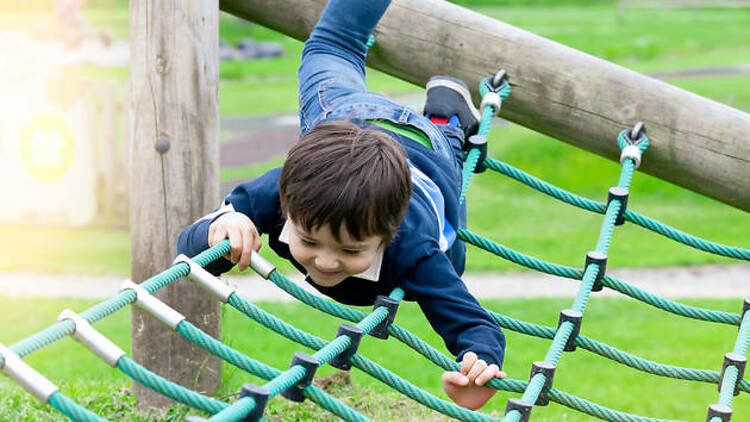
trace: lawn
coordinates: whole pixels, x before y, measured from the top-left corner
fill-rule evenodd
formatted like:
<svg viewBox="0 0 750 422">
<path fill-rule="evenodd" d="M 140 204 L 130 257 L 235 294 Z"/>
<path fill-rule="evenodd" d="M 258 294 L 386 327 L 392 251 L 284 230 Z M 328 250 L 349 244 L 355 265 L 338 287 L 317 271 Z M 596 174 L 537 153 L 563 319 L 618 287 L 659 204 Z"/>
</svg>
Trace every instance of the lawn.
<svg viewBox="0 0 750 422">
<path fill-rule="evenodd" d="M 718 370 L 724 353 L 732 350 L 737 332 L 733 327 L 679 318 L 628 299 L 598 298 L 594 295 L 588 307 L 582 334 L 656 362 L 696 368 Z M 669 379 L 641 373 L 580 349 L 562 356 L 555 378 L 556 388 L 611 408 L 647 416 L 695 421 L 703 419 L 708 404 L 717 402 L 717 388 L 708 384 Z M 121 420 L 133 411 L 132 398 L 123 391 L 129 383 L 124 375 L 106 365 L 71 339 L 64 339 L 26 357 L 28 363 L 61 386 L 61 391 L 109 418 Z M 352 370 L 351 384 L 334 388 L 334 394 L 377 420 L 439 420 L 395 394 L 389 393 L 390 389 L 357 370 Z M 293 353 L 305 348 L 268 331 L 233 309 L 224 310 L 224 342 L 254 358 L 280 369 L 286 368 Z M 359 352 L 430 392 L 445 399 L 438 382 L 441 372 L 412 350 L 392 339 L 386 342 L 367 337 L 362 343 Z M 62 308 L 57 300 L 0 298 L 4 308 L 0 318 L 0 342 L 9 345 L 51 324 Z M 555 326 L 559 310 L 570 306 L 571 299 L 483 300 L 484 306 L 515 318 L 549 326 Z M 259 303 L 261 308 L 298 327 L 326 339 L 332 338 L 339 321 L 299 304 Z M 526 380 L 531 361 L 543 359 L 549 341 L 524 336 L 506 330 L 508 349 L 504 368 L 511 378 Z M 18 388 L 2 378 L 0 382 L 0 406 L 5 409 L 3 421 L 48 420 L 66 420 L 41 415 L 56 414 L 46 410 Z M 396 322 L 445 352 L 441 342 L 413 302 L 401 305 Z M 271 420 L 330 420 L 308 403 L 299 409 L 282 399 L 272 400 L 268 414 L 277 415 Z M 124 310 L 96 324 L 97 328 L 125 350 L 129 350 L 129 313 Z M 534 421 L 589 421 L 594 419 L 554 403 L 547 407 L 533 409 Z M 225 384 L 218 397 L 232 401 L 241 384 L 264 382 L 225 365 L 224 374 Z M 737 313 L 741 300 L 686 300 L 688 304 Z M 507 398 L 518 395 L 501 392 L 482 410 L 502 414 Z M 750 413 L 750 399 L 743 393 L 733 404 L 737 420 Z M 79 312 L 95 303 L 90 301 L 68 300 L 65 305 Z M 319 369 L 318 376 L 324 376 L 338 372 L 327 366 Z M 174 415 L 183 415 L 179 409 L 173 409 Z"/>
</svg>

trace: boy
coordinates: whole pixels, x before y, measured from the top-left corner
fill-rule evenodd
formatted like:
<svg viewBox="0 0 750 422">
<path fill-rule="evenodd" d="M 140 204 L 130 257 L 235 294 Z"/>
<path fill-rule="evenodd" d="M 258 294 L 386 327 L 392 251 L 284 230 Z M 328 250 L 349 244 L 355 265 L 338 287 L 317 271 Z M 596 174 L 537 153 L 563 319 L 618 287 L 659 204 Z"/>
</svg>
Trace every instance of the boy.
<svg viewBox="0 0 750 422">
<path fill-rule="evenodd" d="M 236 187 L 220 208 L 183 230 L 178 241 L 178 252 L 191 256 L 228 238 L 232 246 L 230 255 L 206 267 L 215 274 L 227 271 L 236 263 L 241 271 L 248 267 L 251 251 L 261 248 L 260 233 L 267 233 L 269 245 L 278 255 L 290 260 L 316 289 L 335 300 L 352 305 L 372 305 L 378 294 L 388 295 L 395 286 L 405 290 L 405 300 L 417 301 L 433 328 L 441 335 L 449 351 L 461 362 L 461 372 L 445 372 L 442 377 L 443 389 L 457 404 L 474 410 L 482 406 L 496 391 L 483 385 L 493 377 L 504 378 L 501 368 L 506 340 L 497 324 L 469 293 L 460 278 L 465 266 L 465 245 L 456 239 L 455 227 L 466 227 L 466 209 L 459 206 L 463 140 L 477 130 L 479 115 L 463 82 L 447 77 L 435 77 L 428 82 L 424 117 L 366 89 L 364 64 L 367 40 L 391 0 L 330 0 L 303 50 L 299 76 L 301 139 L 290 151 L 283 167 Z"/>
</svg>

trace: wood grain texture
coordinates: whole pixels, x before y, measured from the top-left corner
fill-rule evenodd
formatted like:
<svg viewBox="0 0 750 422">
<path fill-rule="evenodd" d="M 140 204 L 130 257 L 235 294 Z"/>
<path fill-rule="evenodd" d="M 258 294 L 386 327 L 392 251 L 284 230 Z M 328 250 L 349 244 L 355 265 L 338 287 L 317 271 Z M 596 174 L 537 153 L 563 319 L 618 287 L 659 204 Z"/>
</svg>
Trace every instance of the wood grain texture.
<svg viewBox="0 0 750 422">
<path fill-rule="evenodd" d="M 477 85 L 481 79 L 502 67 L 508 71 L 513 91 L 503 105 L 501 117 L 619 162 L 619 152 L 615 140 L 618 133 L 639 120 L 644 121 L 651 143 L 639 170 L 747 211 L 750 205 L 750 114 L 705 98 L 442 0 L 395 0 L 375 31 L 376 43 L 368 56 L 368 65 L 402 79 L 423 86 L 432 74 L 449 74 L 463 80 L 471 87 L 478 105 Z M 224 10 L 301 40 L 307 38 L 322 10 L 326 0 L 283 0 L 283 8 L 277 0 L 220 0 L 220 6 Z"/>
<path fill-rule="evenodd" d="M 131 79 L 130 126 L 130 182 L 131 272 L 134 282 L 140 282 L 168 268 L 176 254 L 176 242 L 180 230 L 218 205 L 218 2 L 202 0 L 130 0 Z M 220 381 L 220 362 L 133 307 L 132 318 L 132 357 L 138 363 L 174 382 L 203 393 L 214 394 Z M 220 304 L 186 280 L 180 280 L 157 293 L 158 297 L 186 316 L 188 320 L 216 338 L 220 338 Z M 140 406 L 145 409 L 166 407 L 173 402 L 139 385 L 134 385 Z M 160 137 L 169 141 L 169 150 L 162 154 L 156 151 L 155 144 Z"/>
</svg>

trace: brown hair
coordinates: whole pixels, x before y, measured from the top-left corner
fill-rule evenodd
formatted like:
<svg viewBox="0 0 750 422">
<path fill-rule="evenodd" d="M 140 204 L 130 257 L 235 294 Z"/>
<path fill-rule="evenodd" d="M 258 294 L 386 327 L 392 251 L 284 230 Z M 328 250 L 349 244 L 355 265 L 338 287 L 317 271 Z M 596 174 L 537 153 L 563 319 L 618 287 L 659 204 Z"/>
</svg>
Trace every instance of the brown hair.
<svg viewBox="0 0 750 422">
<path fill-rule="evenodd" d="M 335 238 L 339 240 L 341 225 L 345 224 L 349 234 L 357 240 L 374 235 L 381 235 L 387 245 L 393 238 L 406 212 L 411 194 L 411 180 L 405 153 L 400 145 L 386 133 L 371 129 L 363 129 L 351 122 L 335 121 L 320 124 L 303 136 L 299 142 L 290 150 L 283 166 L 279 183 L 281 208 L 285 216 L 309 231 L 328 223 Z"/>
</svg>

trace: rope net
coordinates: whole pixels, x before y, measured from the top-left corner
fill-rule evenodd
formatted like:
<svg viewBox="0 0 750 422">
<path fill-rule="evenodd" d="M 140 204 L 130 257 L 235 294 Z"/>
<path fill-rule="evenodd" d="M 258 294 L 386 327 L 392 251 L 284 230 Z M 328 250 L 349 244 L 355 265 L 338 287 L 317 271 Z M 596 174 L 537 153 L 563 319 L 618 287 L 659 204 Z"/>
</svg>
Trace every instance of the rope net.
<svg viewBox="0 0 750 422">
<path fill-rule="evenodd" d="M 466 153 L 460 202 L 464 200 L 474 172 L 486 169 L 502 174 L 563 202 L 604 216 L 595 248 L 587 254 L 585 267 L 581 269 L 550 263 L 514 250 L 464 229 L 457 230 L 459 239 L 524 267 L 545 273 L 581 281 L 577 294 L 570 308 L 561 311 L 558 327 L 547 327 L 522 321 L 488 310 L 502 328 L 527 335 L 552 340 L 542 360 L 534 362 L 529 380 L 493 379 L 485 385 L 499 390 L 521 394 L 520 398 L 508 399 L 505 414 L 501 419 L 461 407 L 432 395 L 357 352 L 361 337 L 369 335 L 380 338 L 393 337 L 414 350 L 441 369 L 449 371 L 461 370 L 458 363 L 393 321 L 398 304 L 405 292 L 397 287 L 388 297 L 380 297 L 370 314 L 313 295 L 296 285 L 257 255 L 259 265 L 253 266 L 261 275 L 301 302 L 317 310 L 354 324 L 342 324 L 335 338 L 327 341 L 304 331 L 259 308 L 226 286 L 202 268 L 229 252 L 229 242 L 225 241 L 192 258 L 181 261 L 137 286 L 125 285 L 119 294 L 84 311 L 78 317 L 62 318 L 55 324 L 6 348 L 0 344 L 0 370 L 42 401 L 49 404 L 73 421 L 106 421 L 65 396 L 50 382 L 25 364 L 21 358 L 70 335 L 133 380 L 173 400 L 211 415 L 210 421 L 260 421 L 267 401 L 279 394 L 293 401 L 310 400 L 343 420 L 361 422 L 369 419 L 310 383 L 316 369 L 326 363 L 346 371 L 353 366 L 404 395 L 427 407 L 458 420 L 476 422 L 496 421 L 509 422 L 528 421 L 533 406 L 553 402 L 604 420 L 618 422 L 666 421 L 662 419 L 634 415 L 611 409 L 552 387 L 554 372 L 564 352 L 580 348 L 637 370 L 662 377 L 716 384 L 719 390 L 718 403 L 710 405 L 706 419 L 710 422 L 730 421 L 732 398 L 741 392 L 750 393 L 750 382 L 743 377 L 750 335 L 750 301 L 745 301 L 741 315 L 690 306 L 656 296 L 605 274 L 607 252 L 616 226 L 628 221 L 685 245 L 713 254 L 750 261 L 750 250 L 718 244 L 686 233 L 627 209 L 628 190 L 643 152 L 647 151 L 649 140 L 639 126 L 631 130 L 623 130 L 617 137 L 617 144 L 623 150 L 621 171 L 618 184 L 609 190 L 608 203 L 600 203 L 563 190 L 503 162 L 487 157 L 480 147 L 473 147 Z M 722 371 L 678 367 L 648 360 L 579 334 L 583 316 L 592 292 L 607 287 L 654 307 L 683 317 L 740 327 L 733 351 L 726 354 Z M 141 366 L 89 326 L 131 304 L 146 308 L 153 306 L 161 310 L 149 313 L 204 350 L 243 371 L 268 381 L 263 386 L 245 385 L 238 400 L 230 404 L 201 394 L 171 382 Z M 213 338 L 169 308 L 150 295 L 184 277 L 204 286 L 220 300 L 264 327 L 316 352 L 312 355 L 297 353 L 288 369 L 283 371 L 260 362 Z M 510 93 L 510 85 L 502 74 L 480 82 L 480 92 L 484 97 L 493 94 L 501 101 L 483 103 L 478 136 L 489 135 L 492 117 L 498 113 L 501 103 Z M 187 417 L 194 422 L 206 418 Z"/>
</svg>

